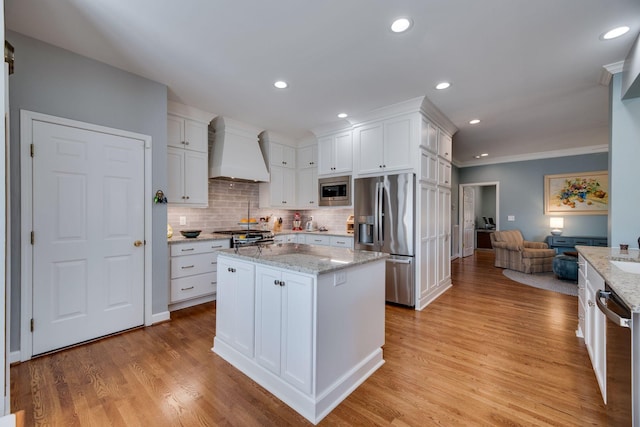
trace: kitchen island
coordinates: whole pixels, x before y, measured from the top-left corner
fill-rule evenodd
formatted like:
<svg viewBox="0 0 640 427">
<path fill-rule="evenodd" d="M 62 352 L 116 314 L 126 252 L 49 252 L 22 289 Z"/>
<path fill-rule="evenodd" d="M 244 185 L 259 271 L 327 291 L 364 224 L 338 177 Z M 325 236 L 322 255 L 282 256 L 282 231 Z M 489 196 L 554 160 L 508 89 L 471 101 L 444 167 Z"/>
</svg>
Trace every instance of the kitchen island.
<svg viewBox="0 0 640 427">
<path fill-rule="evenodd" d="M 384 362 L 381 348 L 384 343 L 385 299 L 385 254 L 380 253 L 289 243 L 260 247 L 252 246 L 220 251 L 218 258 L 218 289 L 216 311 L 216 334 L 212 350 L 313 423 L 317 423 L 381 366 Z"/>
</svg>

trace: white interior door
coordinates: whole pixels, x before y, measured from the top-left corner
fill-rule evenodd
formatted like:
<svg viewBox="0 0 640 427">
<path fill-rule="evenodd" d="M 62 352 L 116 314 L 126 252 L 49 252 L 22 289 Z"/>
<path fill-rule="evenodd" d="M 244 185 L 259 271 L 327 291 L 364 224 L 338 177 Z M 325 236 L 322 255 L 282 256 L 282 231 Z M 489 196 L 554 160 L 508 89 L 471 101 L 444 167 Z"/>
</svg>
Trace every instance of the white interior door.
<svg viewBox="0 0 640 427">
<path fill-rule="evenodd" d="M 465 186 L 463 192 L 463 248 L 463 257 L 471 256 L 474 254 L 475 242 L 475 190 L 473 187 Z"/>
<path fill-rule="evenodd" d="M 145 223 L 144 200 L 144 141 L 92 130 L 41 121 L 33 121 L 33 233 L 33 317 L 32 354 L 39 354 L 144 324 L 144 282 L 145 272 L 144 247 Z"/>
</svg>

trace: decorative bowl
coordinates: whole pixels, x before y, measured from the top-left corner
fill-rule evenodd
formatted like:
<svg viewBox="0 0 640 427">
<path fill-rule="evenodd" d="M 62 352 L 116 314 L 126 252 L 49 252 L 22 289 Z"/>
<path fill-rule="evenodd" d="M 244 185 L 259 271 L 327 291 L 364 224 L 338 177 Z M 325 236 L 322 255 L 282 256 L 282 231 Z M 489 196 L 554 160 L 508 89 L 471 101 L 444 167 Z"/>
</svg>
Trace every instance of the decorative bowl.
<svg viewBox="0 0 640 427">
<path fill-rule="evenodd" d="M 198 237 L 201 232 L 201 230 L 181 230 L 180 233 L 186 238 L 194 238 Z"/>
</svg>

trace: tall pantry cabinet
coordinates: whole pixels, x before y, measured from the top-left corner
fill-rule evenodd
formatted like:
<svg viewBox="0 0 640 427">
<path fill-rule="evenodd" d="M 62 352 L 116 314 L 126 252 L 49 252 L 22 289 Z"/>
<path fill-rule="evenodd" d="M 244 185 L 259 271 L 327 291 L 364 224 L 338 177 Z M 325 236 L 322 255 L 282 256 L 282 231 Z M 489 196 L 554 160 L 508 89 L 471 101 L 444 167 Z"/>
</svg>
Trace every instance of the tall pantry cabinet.
<svg viewBox="0 0 640 427">
<path fill-rule="evenodd" d="M 353 178 L 409 172 L 416 175 L 415 225 L 415 251 L 416 309 L 420 310 L 451 287 L 451 184 L 452 135 L 458 130 L 427 98 L 422 97 L 379 109 L 361 118 L 353 118 Z"/>
</svg>

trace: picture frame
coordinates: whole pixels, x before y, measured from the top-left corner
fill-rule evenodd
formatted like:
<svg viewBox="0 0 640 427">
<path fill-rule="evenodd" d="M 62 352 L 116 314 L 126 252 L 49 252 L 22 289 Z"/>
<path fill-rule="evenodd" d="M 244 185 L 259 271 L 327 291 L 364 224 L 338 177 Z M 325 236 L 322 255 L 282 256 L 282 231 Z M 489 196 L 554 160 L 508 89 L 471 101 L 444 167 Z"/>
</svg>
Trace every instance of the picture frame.
<svg viewBox="0 0 640 427">
<path fill-rule="evenodd" d="M 609 204 L 609 186 L 608 171 L 595 171 L 591 172 L 556 174 L 544 176 L 544 213 L 552 215 L 607 215 Z"/>
</svg>

